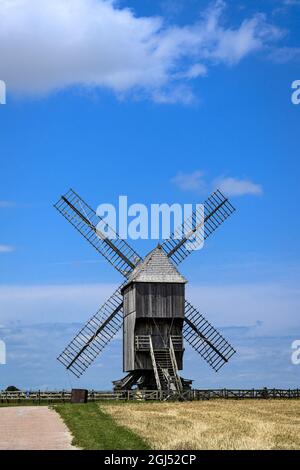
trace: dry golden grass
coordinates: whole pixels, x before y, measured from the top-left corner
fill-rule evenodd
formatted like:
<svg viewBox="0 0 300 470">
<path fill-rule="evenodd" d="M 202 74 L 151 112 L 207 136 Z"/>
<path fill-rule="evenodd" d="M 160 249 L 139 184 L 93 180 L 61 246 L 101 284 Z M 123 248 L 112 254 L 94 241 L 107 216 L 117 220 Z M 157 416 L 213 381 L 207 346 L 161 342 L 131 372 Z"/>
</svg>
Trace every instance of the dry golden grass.
<svg viewBox="0 0 300 470">
<path fill-rule="evenodd" d="M 213 400 L 209 401 L 170 403 L 111 403 L 100 404 L 101 408 L 112 416 L 117 423 L 129 428 L 142 437 L 149 444 L 152 449 L 169 450 L 232 449 L 266 449 L 300 449 L 300 400 L 276 400 L 272 401 L 256 400 L 243 401 L 223 400 Z"/>
</svg>

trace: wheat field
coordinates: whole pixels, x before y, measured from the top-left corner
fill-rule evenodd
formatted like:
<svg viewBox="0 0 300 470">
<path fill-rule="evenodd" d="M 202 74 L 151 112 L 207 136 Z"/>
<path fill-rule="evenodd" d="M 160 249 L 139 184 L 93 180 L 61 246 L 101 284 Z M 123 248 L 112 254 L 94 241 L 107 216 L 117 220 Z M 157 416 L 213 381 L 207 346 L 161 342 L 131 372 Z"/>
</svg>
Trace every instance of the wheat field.
<svg viewBox="0 0 300 470">
<path fill-rule="evenodd" d="M 130 429 L 141 436 L 149 444 L 152 449 L 167 450 L 199 450 L 218 449 L 223 450 L 238 449 L 242 450 L 275 449 L 300 449 L 300 400 L 244 400 L 240 401 L 228 400 L 213 400 L 211 401 L 168 403 L 107 403 L 99 405 L 101 409 L 111 415 L 117 423 Z"/>
</svg>

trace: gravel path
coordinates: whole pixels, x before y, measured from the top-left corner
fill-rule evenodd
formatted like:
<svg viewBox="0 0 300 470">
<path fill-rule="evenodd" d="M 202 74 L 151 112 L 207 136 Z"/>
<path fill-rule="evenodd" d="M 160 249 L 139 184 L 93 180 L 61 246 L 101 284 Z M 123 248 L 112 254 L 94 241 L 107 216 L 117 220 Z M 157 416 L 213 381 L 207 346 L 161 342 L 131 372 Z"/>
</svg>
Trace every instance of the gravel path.
<svg viewBox="0 0 300 470">
<path fill-rule="evenodd" d="M 72 437 L 68 429 L 58 414 L 54 411 L 45 406 L 17 406 L 15 407 L 0 407 L 0 450 L 75 450 L 76 448 L 71 445 Z"/>
</svg>

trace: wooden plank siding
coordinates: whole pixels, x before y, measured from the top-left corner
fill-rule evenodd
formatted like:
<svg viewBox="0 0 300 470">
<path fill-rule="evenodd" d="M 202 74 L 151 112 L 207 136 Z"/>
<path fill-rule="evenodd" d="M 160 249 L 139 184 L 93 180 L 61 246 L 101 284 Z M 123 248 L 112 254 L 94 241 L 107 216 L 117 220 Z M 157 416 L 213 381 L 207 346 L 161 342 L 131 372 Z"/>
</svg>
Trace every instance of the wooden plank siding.
<svg viewBox="0 0 300 470">
<path fill-rule="evenodd" d="M 185 291 L 185 284 L 181 283 L 142 283 L 132 283 L 125 287 L 123 292 L 124 300 L 123 355 L 123 368 L 124 372 L 128 372 L 136 370 L 153 370 L 151 358 L 149 352 L 139 352 L 135 351 L 135 335 L 151 335 L 155 349 L 165 348 L 171 335 L 182 337 L 182 332 L 184 317 Z M 176 357 L 178 365 L 178 369 L 181 370 L 182 366 L 183 351 L 176 351 Z"/>
<path fill-rule="evenodd" d="M 135 347 L 134 340 L 135 334 L 136 316 L 135 312 L 132 312 L 124 317 L 123 332 L 123 368 L 124 372 L 135 370 Z"/>
<path fill-rule="evenodd" d="M 184 308 L 185 284 L 157 283 L 138 283 L 136 286 L 136 304 L 137 318 L 141 317 L 144 318 L 150 317 L 161 318 L 184 318 Z"/>
</svg>

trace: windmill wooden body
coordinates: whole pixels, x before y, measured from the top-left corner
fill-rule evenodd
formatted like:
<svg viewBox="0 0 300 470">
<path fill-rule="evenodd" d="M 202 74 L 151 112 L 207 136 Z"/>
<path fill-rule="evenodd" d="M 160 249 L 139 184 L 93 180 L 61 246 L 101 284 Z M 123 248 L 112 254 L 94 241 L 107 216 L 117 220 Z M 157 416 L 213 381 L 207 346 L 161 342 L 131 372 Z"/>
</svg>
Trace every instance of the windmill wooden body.
<svg viewBox="0 0 300 470">
<path fill-rule="evenodd" d="M 129 372 L 149 389 L 166 385 L 174 386 L 174 381 L 178 370 L 182 370 L 183 358 L 183 338 L 182 333 L 184 317 L 185 284 L 186 280 L 177 270 L 159 246 L 152 251 L 135 269 L 129 277 L 128 282 L 122 289 L 123 297 L 124 322 L 123 333 L 123 345 L 124 371 Z M 159 380 L 155 379 L 158 374 Z"/>
<path fill-rule="evenodd" d="M 79 332 L 57 359 L 77 377 L 81 376 L 103 349 L 123 326 L 123 370 L 128 373 L 123 379 L 114 381 L 114 387 L 118 389 L 130 389 L 135 386 L 145 389 L 173 390 L 179 392 L 190 386 L 192 381 L 179 377 L 178 371 L 183 369 L 184 339 L 201 355 L 216 372 L 228 361 L 235 351 L 223 337 L 185 298 L 185 287 L 187 280 L 178 272 L 178 266 L 193 250 L 199 243 L 199 237 L 204 241 L 231 215 L 234 209 L 228 199 L 219 191 L 214 192 L 204 204 L 204 220 L 199 221 L 197 211 L 178 230 L 171 237 L 148 254 L 143 260 L 129 245 L 116 234 L 114 239 L 106 238 L 97 226 L 101 220 L 96 214 L 72 189 L 54 205 L 62 215 L 125 277 L 125 281 Z"/>
</svg>

